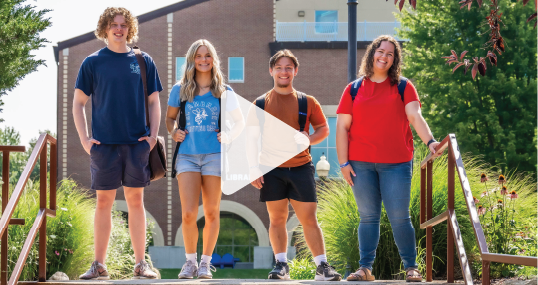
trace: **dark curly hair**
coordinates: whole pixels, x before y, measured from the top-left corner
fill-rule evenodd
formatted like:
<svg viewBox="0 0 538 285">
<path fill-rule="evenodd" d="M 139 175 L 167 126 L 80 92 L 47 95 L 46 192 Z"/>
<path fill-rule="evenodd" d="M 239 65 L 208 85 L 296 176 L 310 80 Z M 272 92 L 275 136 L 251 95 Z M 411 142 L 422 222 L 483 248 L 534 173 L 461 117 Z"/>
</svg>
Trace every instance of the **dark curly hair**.
<svg viewBox="0 0 538 285">
<path fill-rule="evenodd" d="M 124 17 L 125 21 L 128 26 L 127 43 L 137 42 L 138 36 L 138 21 L 136 17 L 132 15 L 130 11 L 125 8 L 119 7 L 108 7 L 101 15 L 98 22 L 97 27 L 94 33 L 97 38 L 107 43 L 107 31 L 109 28 L 111 23 L 117 15 L 121 15 Z"/>
<path fill-rule="evenodd" d="M 390 84 L 395 85 L 399 83 L 399 78 L 401 74 L 401 56 L 402 52 L 399 43 L 391 36 L 385 35 L 381 35 L 374 40 L 367 48 L 362 60 L 358 75 L 358 77 L 364 76 L 370 78 L 374 73 L 373 69 L 374 57 L 375 52 L 380 46 L 383 41 L 387 41 L 393 44 L 395 48 L 394 53 L 394 59 L 391 67 L 389 68 L 388 75 L 390 78 Z"/>
</svg>

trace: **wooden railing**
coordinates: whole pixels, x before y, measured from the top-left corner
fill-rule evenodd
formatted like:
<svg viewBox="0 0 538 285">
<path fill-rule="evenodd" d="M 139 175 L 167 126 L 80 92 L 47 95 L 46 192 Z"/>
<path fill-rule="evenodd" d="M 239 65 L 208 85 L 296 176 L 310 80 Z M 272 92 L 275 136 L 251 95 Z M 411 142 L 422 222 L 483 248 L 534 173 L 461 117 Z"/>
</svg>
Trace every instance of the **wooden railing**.
<svg viewBox="0 0 538 285">
<path fill-rule="evenodd" d="M 25 151 L 24 146 L 0 146 L 0 151 L 3 152 L 3 172 L 2 177 L 3 181 L 2 190 L 2 215 L 0 221 L 0 236 L 2 236 L 1 257 L 1 276 L 0 285 L 13 285 L 17 283 L 35 238 L 39 230 L 39 270 L 38 277 L 40 282 L 46 281 L 46 217 L 56 217 L 57 151 L 57 146 L 56 139 L 45 133 L 40 135 L 28 162 L 17 183 L 10 199 L 9 198 L 9 152 L 19 151 L 17 152 Z M 13 213 L 38 158 L 40 159 L 40 209 L 24 244 L 19 257 L 8 282 L 7 281 L 7 268 L 8 246 L 7 238 L 9 225 L 24 225 L 24 219 L 11 219 Z M 49 183 L 50 195 L 49 208 L 47 208 L 47 148 L 48 142 L 50 145 L 50 176 Z"/>
<path fill-rule="evenodd" d="M 420 214 L 421 228 L 426 230 L 426 282 L 432 282 L 432 267 L 433 263 L 432 248 L 432 230 L 434 226 L 446 220 L 448 221 L 447 230 L 447 283 L 454 283 L 454 245 L 455 243 L 463 275 L 464 280 L 466 284 L 473 284 L 469 261 L 465 251 L 461 234 L 454 209 L 455 169 L 456 168 L 465 199 L 470 219 L 480 251 L 482 262 L 482 285 L 490 285 L 490 263 L 495 262 L 537 267 L 538 263 L 537 257 L 518 256 L 512 255 L 490 253 L 488 249 L 486 241 L 475 206 L 473 197 L 456 138 L 455 134 L 450 134 L 438 145 L 436 154 L 429 154 L 421 163 L 421 183 Z M 448 206 L 446 211 L 433 218 L 432 209 L 433 202 L 432 195 L 432 178 L 433 162 L 435 158 L 441 156 L 446 148 L 448 148 L 448 194 Z"/>
</svg>

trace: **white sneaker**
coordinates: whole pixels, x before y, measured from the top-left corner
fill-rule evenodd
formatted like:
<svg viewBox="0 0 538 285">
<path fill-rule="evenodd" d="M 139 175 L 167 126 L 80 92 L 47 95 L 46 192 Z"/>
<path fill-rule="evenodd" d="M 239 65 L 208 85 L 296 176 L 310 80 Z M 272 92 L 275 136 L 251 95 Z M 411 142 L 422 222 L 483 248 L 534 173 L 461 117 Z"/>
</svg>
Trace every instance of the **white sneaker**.
<svg viewBox="0 0 538 285">
<path fill-rule="evenodd" d="M 198 279 L 212 279 L 213 275 L 212 275 L 211 271 L 216 272 L 216 268 L 212 265 L 204 262 L 201 262 L 198 271 Z"/>
<path fill-rule="evenodd" d="M 181 271 L 178 276 L 178 279 L 191 279 L 196 275 L 198 271 L 198 267 L 196 263 L 191 261 L 192 260 L 187 260 L 187 261 L 183 266 Z"/>
</svg>

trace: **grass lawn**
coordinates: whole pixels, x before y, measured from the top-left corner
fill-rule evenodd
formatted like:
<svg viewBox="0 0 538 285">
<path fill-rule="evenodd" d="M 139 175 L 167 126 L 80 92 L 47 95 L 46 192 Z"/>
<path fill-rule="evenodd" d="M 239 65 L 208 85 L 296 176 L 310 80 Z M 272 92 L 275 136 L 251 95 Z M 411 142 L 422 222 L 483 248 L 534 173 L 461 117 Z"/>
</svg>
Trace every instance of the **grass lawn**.
<svg viewBox="0 0 538 285">
<path fill-rule="evenodd" d="M 267 279 L 269 271 L 272 269 L 238 269 L 226 268 L 222 269 L 218 268 L 216 272 L 212 272 L 214 279 Z M 181 269 L 160 269 L 161 279 L 176 279 Z"/>
</svg>

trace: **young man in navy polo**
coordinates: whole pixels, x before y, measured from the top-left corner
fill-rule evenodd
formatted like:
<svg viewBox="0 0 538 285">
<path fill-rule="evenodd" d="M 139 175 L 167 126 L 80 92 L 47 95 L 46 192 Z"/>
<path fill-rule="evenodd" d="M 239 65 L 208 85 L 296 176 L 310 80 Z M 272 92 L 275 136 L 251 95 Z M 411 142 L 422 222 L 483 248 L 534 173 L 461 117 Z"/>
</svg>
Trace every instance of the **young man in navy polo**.
<svg viewBox="0 0 538 285">
<path fill-rule="evenodd" d="M 143 201 L 143 188 L 150 184 L 150 173 L 148 162 L 150 150 L 155 146 L 160 120 L 160 112 L 159 93 L 162 88 L 155 64 L 149 54 L 143 53 L 146 66 L 146 74 L 141 74 L 135 54 L 127 44 L 136 41 L 138 32 L 138 21 L 127 9 L 110 7 L 106 9 L 100 17 L 95 34 L 97 38 L 104 41 L 107 46 L 88 56 L 81 65 L 75 87 L 73 106 L 73 117 L 82 146 L 91 157 L 91 189 L 96 191 L 97 202 L 94 221 L 95 260 L 89 270 L 79 279 L 109 279 L 105 261 L 111 229 L 111 212 L 117 189 L 122 185 L 129 214 L 129 227 L 135 259 L 134 279 L 145 278 L 156 278 L 157 274 L 153 272 L 145 260 L 146 219 Z M 147 127 L 145 113 L 145 98 L 141 76 L 146 76 L 147 80 L 150 125 L 151 129 Z M 91 138 L 88 134 L 84 107 L 91 95 L 92 115 Z"/>
</svg>

